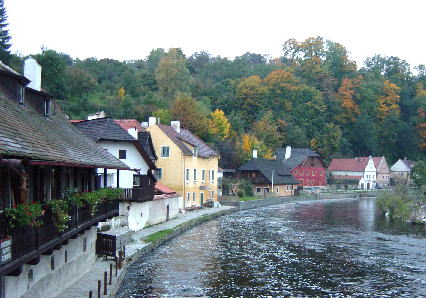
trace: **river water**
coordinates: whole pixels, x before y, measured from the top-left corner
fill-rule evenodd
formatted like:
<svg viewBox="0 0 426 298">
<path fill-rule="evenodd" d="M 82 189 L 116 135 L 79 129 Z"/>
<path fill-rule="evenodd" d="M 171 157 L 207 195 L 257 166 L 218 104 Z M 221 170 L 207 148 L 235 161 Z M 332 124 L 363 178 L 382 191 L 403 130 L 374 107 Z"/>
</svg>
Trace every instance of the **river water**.
<svg viewBox="0 0 426 298">
<path fill-rule="evenodd" d="M 129 269 L 117 297 L 209 297 L 300 296 L 324 295 L 336 297 L 349 295 L 358 296 L 426 296 L 426 230 L 424 226 L 389 221 L 376 211 L 374 198 L 363 198 L 292 203 L 238 212 L 211 221 L 198 226 L 171 240 L 152 254 L 137 261 Z"/>
</svg>

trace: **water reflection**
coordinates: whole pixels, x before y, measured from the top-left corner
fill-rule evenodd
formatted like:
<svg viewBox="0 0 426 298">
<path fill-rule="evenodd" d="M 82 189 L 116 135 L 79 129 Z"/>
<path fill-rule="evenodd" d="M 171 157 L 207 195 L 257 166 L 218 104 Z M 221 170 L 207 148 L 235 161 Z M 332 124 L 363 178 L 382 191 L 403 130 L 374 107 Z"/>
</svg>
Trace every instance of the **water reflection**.
<svg viewBox="0 0 426 298">
<path fill-rule="evenodd" d="M 375 212 L 375 199 L 349 199 L 286 204 L 273 207 L 245 211 L 226 216 L 199 226 L 174 239 L 150 256 L 140 260 L 131 267 L 117 297 L 172 296 L 192 297 L 197 296 L 225 297 L 246 296 L 323 295 L 426 295 L 426 232 L 424 227 L 389 221 Z"/>
</svg>

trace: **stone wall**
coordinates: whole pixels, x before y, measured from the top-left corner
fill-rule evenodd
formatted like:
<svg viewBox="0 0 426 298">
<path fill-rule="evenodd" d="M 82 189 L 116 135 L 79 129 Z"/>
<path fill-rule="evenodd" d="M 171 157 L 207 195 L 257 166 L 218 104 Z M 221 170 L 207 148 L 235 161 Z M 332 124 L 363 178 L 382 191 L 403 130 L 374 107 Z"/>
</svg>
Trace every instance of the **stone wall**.
<svg viewBox="0 0 426 298">
<path fill-rule="evenodd" d="M 96 227 L 91 227 L 91 229 L 75 239 L 69 239 L 68 244 L 63 246 L 61 249 L 53 251 L 53 255 L 44 255 L 40 256 L 40 262 L 36 265 L 23 265 L 22 272 L 19 276 L 5 276 L 5 297 L 24 297 L 28 298 L 41 297 L 54 297 L 77 280 L 83 275 L 90 270 L 96 259 L 95 251 L 96 233 Z"/>
</svg>

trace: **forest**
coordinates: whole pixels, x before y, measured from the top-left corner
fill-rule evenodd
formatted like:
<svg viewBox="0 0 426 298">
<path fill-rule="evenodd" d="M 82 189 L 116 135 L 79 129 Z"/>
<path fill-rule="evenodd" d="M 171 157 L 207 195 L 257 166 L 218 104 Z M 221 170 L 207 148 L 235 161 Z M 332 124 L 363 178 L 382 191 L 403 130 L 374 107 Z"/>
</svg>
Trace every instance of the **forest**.
<svg viewBox="0 0 426 298">
<path fill-rule="evenodd" d="M 406 61 L 397 57 L 376 56 L 367 58 L 361 67 L 349 58 L 347 49 L 341 44 L 317 36 L 301 41 L 290 39 L 282 44 L 282 56 L 275 58 L 248 52 L 232 59 L 212 55 L 204 51 L 185 56 L 181 49 L 153 49 L 145 59 L 129 61 L 91 58 L 80 60 L 52 49 L 42 48 L 41 53 L 32 55 L 42 65 L 42 88 L 55 97 L 64 112 L 72 119 L 85 119 L 88 114 L 103 110 L 112 118 L 134 118 L 145 122 L 151 115 L 160 118 L 161 123 L 168 124 L 170 120 L 180 120 L 183 127 L 189 129 L 221 153 L 221 167 L 234 168 L 250 158 L 253 149 L 257 149 L 261 157 L 272 158 L 275 149 L 282 146 L 309 146 L 321 154 L 326 162 L 337 157 L 375 156 L 385 155 L 389 164 L 405 157 L 414 160 L 424 159 L 426 148 L 426 69 L 424 65 L 411 67 Z M 11 54 L 7 59 L 11 67 L 21 72 L 24 57 Z"/>
</svg>

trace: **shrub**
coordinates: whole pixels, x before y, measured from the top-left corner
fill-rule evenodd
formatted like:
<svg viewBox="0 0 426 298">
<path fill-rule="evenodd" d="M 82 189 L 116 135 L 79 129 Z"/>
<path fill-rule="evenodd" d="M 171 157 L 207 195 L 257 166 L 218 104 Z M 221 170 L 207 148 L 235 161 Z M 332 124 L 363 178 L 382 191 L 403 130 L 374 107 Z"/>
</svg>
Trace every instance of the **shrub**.
<svg viewBox="0 0 426 298">
<path fill-rule="evenodd" d="M 415 211 L 417 207 L 416 203 L 415 196 L 410 197 L 408 193 L 408 188 L 402 185 L 398 185 L 391 191 L 387 191 L 380 194 L 378 198 L 376 203 L 378 209 L 385 213 L 388 213 L 391 218 L 403 220 L 408 220 Z"/>
<path fill-rule="evenodd" d="M 238 197 L 242 198 L 243 197 L 245 196 L 245 192 L 242 190 L 238 190 L 237 193 Z"/>
<path fill-rule="evenodd" d="M 71 218 L 69 215 L 69 203 L 65 200 L 50 200 L 48 204 L 52 211 L 53 215 L 53 221 L 58 230 L 61 232 L 67 229 L 69 221 Z"/>
</svg>

